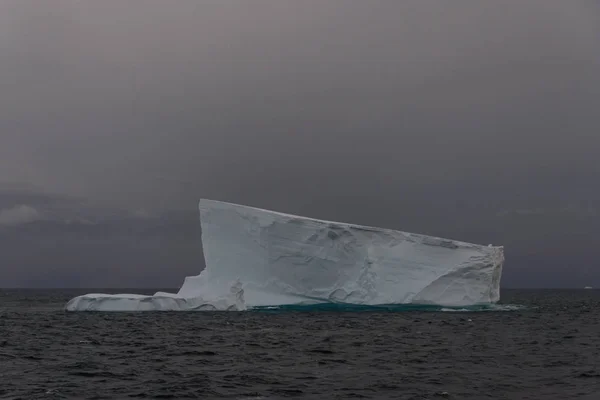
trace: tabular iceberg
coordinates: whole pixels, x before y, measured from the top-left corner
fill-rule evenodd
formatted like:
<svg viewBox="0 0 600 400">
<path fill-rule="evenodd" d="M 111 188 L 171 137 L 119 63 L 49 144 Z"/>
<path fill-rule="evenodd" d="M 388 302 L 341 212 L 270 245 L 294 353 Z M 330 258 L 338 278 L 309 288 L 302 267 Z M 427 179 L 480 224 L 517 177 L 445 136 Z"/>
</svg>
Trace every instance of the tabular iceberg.
<svg viewBox="0 0 600 400">
<path fill-rule="evenodd" d="M 396 304 L 414 304 L 452 306 L 464 306 L 496 303 L 499 299 L 499 288 L 504 257 L 502 246 L 485 246 L 387 229 L 320 220 L 212 200 L 201 200 L 199 206 L 203 245 L 206 267 L 198 276 L 188 277 L 177 294 L 158 293 L 154 296 L 118 295 L 89 295 L 76 298 L 68 303 L 67 310 L 201 310 L 206 309 L 243 310 L 247 307 L 327 303 L 371 305 Z"/>
</svg>

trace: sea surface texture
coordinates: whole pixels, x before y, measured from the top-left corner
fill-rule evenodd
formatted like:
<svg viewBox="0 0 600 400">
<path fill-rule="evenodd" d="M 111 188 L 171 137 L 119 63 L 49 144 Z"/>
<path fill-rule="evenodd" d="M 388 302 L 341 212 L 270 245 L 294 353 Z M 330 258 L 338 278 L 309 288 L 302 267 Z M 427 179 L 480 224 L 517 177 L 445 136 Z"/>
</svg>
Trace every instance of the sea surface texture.
<svg viewBox="0 0 600 400">
<path fill-rule="evenodd" d="M 600 290 L 506 290 L 502 292 L 502 306 L 482 311 L 460 311 L 436 308 L 388 309 L 286 309 L 236 312 L 65 313 L 64 304 L 74 296 L 91 292 L 87 290 L 0 290 L 0 398 L 40 399 L 187 398 L 275 399 L 284 398 L 343 399 L 600 399 Z"/>
</svg>

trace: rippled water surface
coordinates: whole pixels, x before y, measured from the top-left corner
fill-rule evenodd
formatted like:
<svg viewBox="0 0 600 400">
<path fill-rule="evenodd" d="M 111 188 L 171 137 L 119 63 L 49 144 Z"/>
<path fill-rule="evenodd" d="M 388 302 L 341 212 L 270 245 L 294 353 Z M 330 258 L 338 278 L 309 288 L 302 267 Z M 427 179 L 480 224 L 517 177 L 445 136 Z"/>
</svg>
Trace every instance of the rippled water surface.
<svg viewBox="0 0 600 400">
<path fill-rule="evenodd" d="M 305 310 L 267 310 L 237 313 L 66 313 L 61 309 L 71 297 L 90 291 L 42 291 L 0 290 L 0 398 L 44 399 L 75 398 L 257 398 L 272 399 L 292 397 L 322 399 L 338 398 L 459 399 L 600 399 L 600 290 L 503 291 L 503 303 L 525 307 L 504 306 L 496 310 L 452 312 L 448 310 L 345 310 L 335 309 Z"/>
</svg>

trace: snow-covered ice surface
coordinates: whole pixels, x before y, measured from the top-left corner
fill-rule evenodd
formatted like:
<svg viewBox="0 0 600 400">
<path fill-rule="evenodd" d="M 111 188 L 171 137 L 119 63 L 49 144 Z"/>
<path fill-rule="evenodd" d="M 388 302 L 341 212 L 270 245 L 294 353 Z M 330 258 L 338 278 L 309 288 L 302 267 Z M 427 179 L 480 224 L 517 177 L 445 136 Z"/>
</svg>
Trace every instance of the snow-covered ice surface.
<svg viewBox="0 0 600 400">
<path fill-rule="evenodd" d="M 387 229 L 314 219 L 212 200 L 201 200 L 199 206 L 203 245 L 206 267 L 198 276 L 187 277 L 177 295 L 158 293 L 154 296 L 116 295 L 88 295 L 73 299 L 66 308 L 70 310 L 164 310 L 240 309 L 269 306 L 321 304 L 325 303 L 359 305 L 415 304 L 460 307 L 496 303 L 499 299 L 499 288 L 504 257 L 503 247 L 485 246 Z"/>
</svg>

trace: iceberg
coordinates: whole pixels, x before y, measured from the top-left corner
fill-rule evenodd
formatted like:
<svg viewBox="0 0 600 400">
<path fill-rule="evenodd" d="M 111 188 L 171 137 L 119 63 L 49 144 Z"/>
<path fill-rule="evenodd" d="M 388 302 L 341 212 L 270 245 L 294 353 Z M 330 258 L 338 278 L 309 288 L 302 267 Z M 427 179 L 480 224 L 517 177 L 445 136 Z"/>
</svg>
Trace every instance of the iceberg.
<svg viewBox="0 0 600 400">
<path fill-rule="evenodd" d="M 92 294 L 78 297 L 68 303 L 67 310 L 127 311 L 132 310 L 243 310 L 252 307 L 333 303 L 356 305 L 418 304 L 457 307 L 492 304 L 500 300 L 500 283 L 504 258 L 503 246 L 481 245 L 401 231 L 317 219 L 224 202 L 201 199 L 199 205 L 205 268 L 199 275 L 186 278 L 178 294 L 158 293 L 153 296 Z"/>
</svg>

